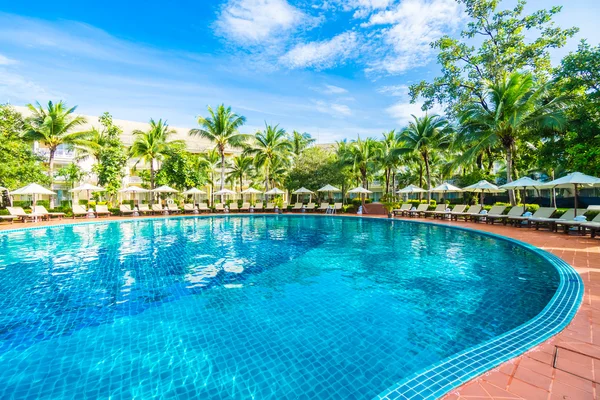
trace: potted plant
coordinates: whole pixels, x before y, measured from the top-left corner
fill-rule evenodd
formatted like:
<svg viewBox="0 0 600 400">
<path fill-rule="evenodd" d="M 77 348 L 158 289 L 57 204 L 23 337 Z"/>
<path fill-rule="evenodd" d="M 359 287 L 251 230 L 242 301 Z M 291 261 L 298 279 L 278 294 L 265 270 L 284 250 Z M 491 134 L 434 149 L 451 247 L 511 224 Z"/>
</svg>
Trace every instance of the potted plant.
<svg viewBox="0 0 600 400">
<path fill-rule="evenodd" d="M 388 218 L 393 218 L 393 210 L 397 208 L 398 208 L 398 204 L 395 202 L 387 201 L 381 203 L 386 210 L 388 214 Z"/>
</svg>

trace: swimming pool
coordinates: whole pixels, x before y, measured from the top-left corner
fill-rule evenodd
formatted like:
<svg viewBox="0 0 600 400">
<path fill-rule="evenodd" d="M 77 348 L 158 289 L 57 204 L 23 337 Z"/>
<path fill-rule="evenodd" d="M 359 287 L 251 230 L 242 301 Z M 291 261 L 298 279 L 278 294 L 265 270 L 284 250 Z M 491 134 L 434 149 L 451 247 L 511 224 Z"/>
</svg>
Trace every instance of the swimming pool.
<svg viewBox="0 0 600 400">
<path fill-rule="evenodd" d="M 406 379 L 461 352 L 518 328 L 540 314 L 563 287 L 560 270 L 537 252 L 513 242 L 486 235 L 435 225 L 374 219 L 259 215 L 241 216 L 176 218 L 72 225 L 0 233 L 0 398 L 79 398 L 83 397 L 144 398 L 155 396 L 189 398 L 370 398 L 390 392 Z"/>
</svg>

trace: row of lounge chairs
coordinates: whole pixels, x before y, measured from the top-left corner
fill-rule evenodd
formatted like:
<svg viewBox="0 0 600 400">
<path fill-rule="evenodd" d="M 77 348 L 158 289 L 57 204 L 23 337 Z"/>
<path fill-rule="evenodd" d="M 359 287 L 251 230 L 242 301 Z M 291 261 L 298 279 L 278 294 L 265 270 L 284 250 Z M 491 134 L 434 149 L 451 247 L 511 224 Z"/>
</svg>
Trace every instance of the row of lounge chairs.
<svg viewBox="0 0 600 400">
<path fill-rule="evenodd" d="M 574 209 L 569 209 L 558 218 L 551 218 L 557 209 L 550 207 L 541 207 L 531 215 L 527 215 L 520 206 L 512 207 L 507 214 L 503 214 L 507 206 L 494 205 L 489 211 L 484 211 L 482 205 L 475 205 L 468 207 L 464 205 L 457 205 L 451 210 L 444 204 L 436 206 L 435 210 L 428 210 L 429 204 L 421 204 L 414 209 L 408 204 L 402 204 L 401 208 L 393 211 L 395 215 L 426 218 L 430 216 L 434 218 L 479 222 L 484 221 L 491 224 L 500 222 L 505 225 L 510 224 L 517 227 L 525 226 L 534 228 L 538 230 L 542 227 L 546 227 L 553 231 L 558 232 L 559 228 L 563 229 L 564 233 L 569 233 L 570 228 L 576 228 L 580 233 L 589 230 L 594 238 L 600 230 L 600 212 L 592 221 L 577 220 Z M 589 206 L 586 211 L 600 211 L 600 206 Z"/>
<path fill-rule="evenodd" d="M 306 204 L 306 206 L 302 203 L 295 203 L 291 210 L 293 212 L 300 212 L 303 210 L 309 212 L 317 211 L 322 212 L 327 212 L 336 213 L 342 209 L 342 203 L 334 203 L 334 205 L 330 205 L 330 203 L 326 202 L 322 202 L 318 208 L 317 208 L 315 203 L 310 203 Z"/>
</svg>

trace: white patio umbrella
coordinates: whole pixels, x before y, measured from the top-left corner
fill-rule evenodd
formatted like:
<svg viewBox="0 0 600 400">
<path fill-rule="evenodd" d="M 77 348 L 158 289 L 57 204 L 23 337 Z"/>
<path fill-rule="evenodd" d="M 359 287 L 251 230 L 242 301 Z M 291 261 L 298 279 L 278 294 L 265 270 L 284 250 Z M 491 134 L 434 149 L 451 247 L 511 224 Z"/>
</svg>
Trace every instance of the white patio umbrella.
<svg viewBox="0 0 600 400">
<path fill-rule="evenodd" d="M 341 190 L 329 184 L 328 184 L 323 187 L 317 190 L 319 192 L 328 192 L 330 196 L 330 200 L 332 196 L 330 195 L 334 192 L 341 192 Z"/>
<path fill-rule="evenodd" d="M 406 194 L 408 199 L 408 195 L 411 194 L 421 193 L 425 193 L 428 191 L 415 185 L 411 184 L 404 188 L 397 191 L 396 193 L 399 194 Z"/>
<path fill-rule="evenodd" d="M 30 184 L 9 193 L 12 195 L 32 195 L 32 202 L 34 206 L 36 201 L 35 196 L 38 195 L 55 195 L 56 193 L 50 190 L 45 188 L 40 185 L 35 183 Z M 37 222 L 37 214 L 35 218 Z"/>
<path fill-rule="evenodd" d="M 537 187 L 542 183 L 538 181 L 527 177 L 523 177 L 513 181 L 500 186 L 499 188 L 510 190 L 515 189 L 523 189 L 523 212 L 526 212 L 526 192 L 527 188 L 532 188 Z"/>
<path fill-rule="evenodd" d="M 360 194 L 363 207 L 364 208 L 365 203 L 364 205 L 366 195 L 370 194 L 373 192 L 369 190 L 359 186 L 360 187 L 357 187 L 348 191 L 348 193 L 359 194 Z"/>
<path fill-rule="evenodd" d="M 179 193 L 179 191 L 166 185 L 164 185 L 151 190 L 151 192 L 158 193 Z"/>
<path fill-rule="evenodd" d="M 251 196 L 251 202 L 254 203 L 254 195 L 263 193 L 263 192 L 254 188 L 251 187 L 242 191 L 241 190 L 241 194 L 250 194 Z"/>
<path fill-rule="evenodd" d="M 87 191 L 87 198 L 89 204 L 89 202 L 91 193 L 94 192 L 105 191 L 106 189 L 102 187 L 93 185 L 88 183 L 84 183 L 86 184 L 81 185 L 70 190 L 68 191 L 72 193 L 78 192 Z M 73 199 L 72 202 L 73 204 Z"/>
<path fill-rule="evenodd" d="M 297 191 L 292 192 L 292 194 L 300 195 L 301 194 L 308 194 L 309 196 L 309 202 L 313 201 L 312 200 L 312 196 L 314 193 L 314 192 L 310 190 L 305 188 L 306 187 L 300 187 L 302 188 L 295 190 Z"/>
<path fill-rule="evenodd" d="M 285 192 L 275 187 L 270 190 L 266 192 L 265 191 L 265 196 L 272 195 L 280 195 L 285 194 Z"/>
<path fill-rule="evenodd" d="M 460 188 L 446 182 L 445 182 L 430 190 L 429 189 L 430 192 L 439 193 L 443 193 L 444 195 L 449 192 L 460 192 L 464 191 Z"/>
<path fill-rule="evenodd" d="M 196 195 L 199 195 L 206 194 L 206 192 L 201 190 L 194 187 L 182 192 L 183 195 L 191 195 L 194 197 L 194 201 L 195 203 L 197 202 Z"/>
<path fill-rule="evenodd" d="M 579 186 L 588 186 L 586 187 L 600 186 L 600 178 L 593 177 L 579 172 L 574 172 L 565 176 L 546 183 L 542 183 L 537 186 L 539 188 L 546 188 L 550 189 L 555 188 L 568 188 L 566 189 L 574 188 L 574 206 L 575 216 L 577 216 L 578 195 L 577 193 Z"/>
<path fill-rule="evenodd" d="M 484 193 L 500 193 L 505 191 L 505 189 L 501 189 L 497 186 L 491 183 L 486 180 L 482 180 L 474 184 L 466 187 L 462 189 L 463 191 L 476 193 L 480 193 L 480 202 L 483 206 Z"/>
<path fill-rule="evenodd" d="M 139 193 L 146 193 L 151 192 L 147 189 L 146 189 L 136 186 L 132 186 L 119 190 L 120 193 L 128 193 L 132 194 L 132 192 L 136 198 L 137 196 L 137 201 L 139 206 Z"/>
</svg>

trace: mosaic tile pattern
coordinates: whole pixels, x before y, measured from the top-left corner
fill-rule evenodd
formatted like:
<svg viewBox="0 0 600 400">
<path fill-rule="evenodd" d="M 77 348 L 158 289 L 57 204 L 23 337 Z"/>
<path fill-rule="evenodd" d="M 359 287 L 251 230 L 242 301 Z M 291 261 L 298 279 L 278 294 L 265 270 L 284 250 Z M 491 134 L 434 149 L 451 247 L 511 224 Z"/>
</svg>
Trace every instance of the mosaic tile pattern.
<svg viewBox="0 0 600 400">
<path fill-rule="evenodd" d="M 307 216 L 228 216 L 74 225 L 0 232 L 0 381 L 0 398 L 128 398 L 169 397 L 192 398 L 370 398 L 424 368 L 515 328 L 539 314 L 553 297 L 560 282 L 559 273 L 535 252 L 514 243 L 472 233 L 428 225 L 352 218 L 323 218 Z"/>
</svg>

